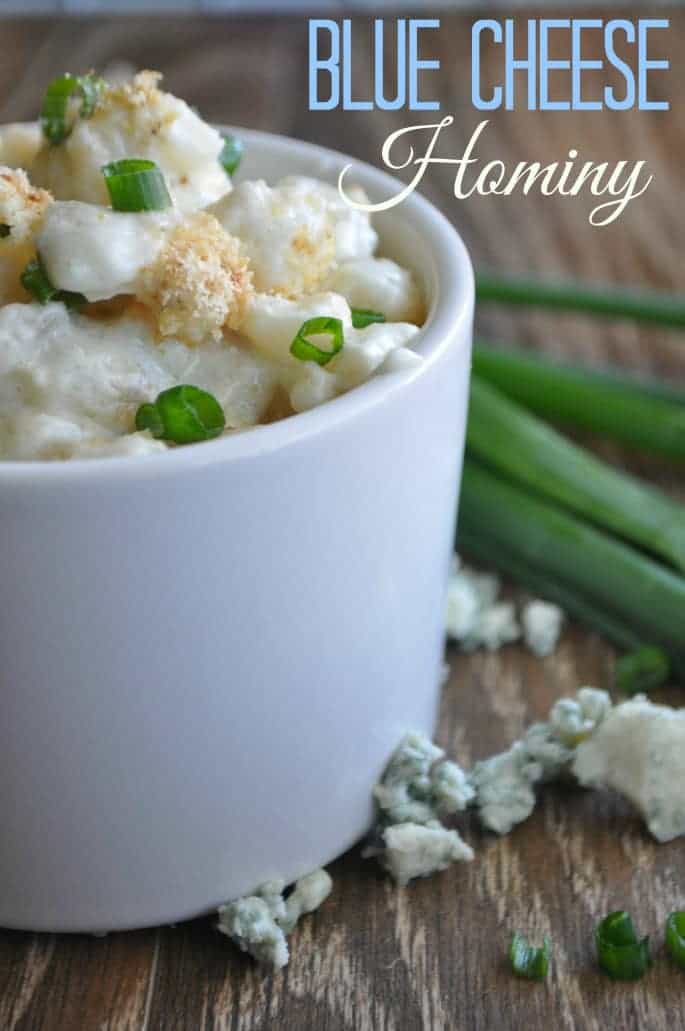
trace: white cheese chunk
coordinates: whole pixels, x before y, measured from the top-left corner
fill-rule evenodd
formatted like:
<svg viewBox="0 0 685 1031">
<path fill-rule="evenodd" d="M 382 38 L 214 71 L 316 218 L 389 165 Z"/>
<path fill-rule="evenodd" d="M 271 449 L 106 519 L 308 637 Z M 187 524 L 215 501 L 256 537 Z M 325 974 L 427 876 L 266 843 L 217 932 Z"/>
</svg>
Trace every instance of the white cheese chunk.
<svg viewBox="0 0 685 1031">
<path fill-rule="evenodd" d="M 289 957 L 288 945 L 283 931 L 275 919 L 268 902 L 257 894 L 238 899 L 219 908 L 218 929 L 233 940 L 241 950 L 249 953 L 258 961 L 279 970 L 287 964 Z"/>
<path fill-rule="evenodd" d="M 476 793 L 480 819 L 485 826 L 500 834 L 508 833 L 514 826 L 528 818 L 534 809 L 536 799 L 533 787 L 542 777 L 543 769 L 540 763 L 532 759 L 522 742 L 517 742 L 506 752 L 476 763 L 471 773 L 471 783 Z"/>
<path fill-rule="evenodd" d="M 512 602 L 503 601 L 495 603 L 481 610 L 476 625 L 462 641 L 462 646 L 467 652 L 483 646 L 489 651 L 495 651 L 505 644 L 514 642 L 520 637 L 521 631 L 517 620 L 515 607 Z"/>
<path fill-rule="evenodd" d="M 572 770 L 581 784 L 594 787 L 606 786 L 623 794 L 637 807 L 654 837 L 661 842 L 669 841 L 685 833 L 685 711 L 651 703 L 642 695 L 617 706 L 608 713 L 594 734 L 578 746 Z"/>
<path fill-rule="evenodd" d="M 288 963 L 289 953 L 286 936 L 292 932 L 301 917 L 314 911 L 325 901 L 332 889 L 332 880 L 325 870 L 318 869 L 296 881 L 291 893 L 284 899 L 284 880 L 267 881 L 253 895 L 243 897 L 219 907 L 217 928 L 233 940 L 242 951 L 246 951 L 261 963 L 279 970 Z"/>
<path fill-rule="evenodd" d="M 463 841 L 457 831 L 444 828 L 437 820 L 426 824 L 404 823 L 386 828 L 382 835 L 385 847 L 376 853 L 380 863 L 402 887 L 417 877 L 427 877 L 444 870 L 455 861 L 471 861 L 474 856 L 473 850 Z"/>
<path fill-rule="evenodd" d="M 280 924 L 286 934 L 292 933 L 301 916 L 314 912 L 328 897 L 332 890 L 333 883 L 329 874 L 324 869 L 318 869 L 298 880 L 293 890 L 285 900 L 284 906 L 285 912 L 279 919 Z"/>
<path fill-rule="evenodd" d="M 532 600 L 524 605 L 522 613 L 522 624 L 525 643 L 532 652 L 539 657 L 545 657 L 550 655 L 554 652 L 560 635 L 563 619 L 563 611 L 556 605 L 540 600 Z"/>
</svg>

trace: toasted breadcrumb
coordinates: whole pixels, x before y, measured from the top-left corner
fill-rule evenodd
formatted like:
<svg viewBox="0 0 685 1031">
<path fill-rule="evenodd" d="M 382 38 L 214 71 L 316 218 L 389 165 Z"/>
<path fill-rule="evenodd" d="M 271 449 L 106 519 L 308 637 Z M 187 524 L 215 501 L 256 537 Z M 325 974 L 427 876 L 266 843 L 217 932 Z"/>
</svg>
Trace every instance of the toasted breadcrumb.
<svg viewBox="0 0 685 1031">
<path fill-rule="evenodd" d="M 39 227 L 45 212 L 52 199 L 48 191 L 33 186 L 23 170 L 0 166 L 0 223 L 9 226 L 9 236 L 4 238 L 10 244 L 24 243 L 33 238 Z"/>
<path fill-rule="evenodd" d="M 253 294 L 252 274 L 239 240 L 225 231 L 213 216 L 199 211 L 171 233 L 166 244 L 154 262 L 142 273 L 140 299 L 157 313 L 159 334 L 163 337 L 175 336 L 190 344 L 199 344 L 204 341 L 220 339 L 224 328 L 236 330 L 241 326 L 247 306 Z"/>
<path fill-rule="evenodd" d="M 157 87 L 162 78 L 162 73 L 150 70 L 142 70 L 128 80 L 109 83 L 96 109 L 94 116 L 99 116 L 106 112 L 108 107 L 121 106 L 127 106 L 134 109 L 149 106 L 153 108 L 158 105 L 162 97 L 162 91 Z"/>
<path fill-rule="evenodd" d="M 0 238 L 0 304 L 26 300 L 28 296 L 20 281 L 20 276 L 27 263 L 35 254 L 35 236 L 39 229 L 52 198 L 47 191 L 34 187 L 23 170 L 0 166 L 0 224 L 7 227 L 6 234 Z"/>
</svg>

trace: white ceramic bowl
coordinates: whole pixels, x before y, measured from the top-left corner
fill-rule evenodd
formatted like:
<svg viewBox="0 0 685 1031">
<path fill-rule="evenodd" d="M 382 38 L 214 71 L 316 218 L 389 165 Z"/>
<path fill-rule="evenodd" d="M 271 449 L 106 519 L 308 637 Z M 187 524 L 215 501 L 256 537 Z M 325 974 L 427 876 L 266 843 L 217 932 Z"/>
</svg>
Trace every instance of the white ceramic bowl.
<svg viewBox="0 0 685 1031">
<path fill-rule="evenodd" d="M 371 787 L 400 736 L 409 728 L 432 732 L 440 681 L 445 584 L 453 537 L 466 415 L 473 301 L 472 269 L 463 244 L 441 213 L 415 195 L 376 219 L 385 251 L 416 270 L 431 306 L 419 348 L 426 361 L 414 370 L 380 376 L 320 408 L 238 435 L 156 456 L 48 463 L 0 463 L 0 925 L 37 930 L 100 931 L 170 922 L 200 914 L 276 875 L 290 881 L 340 854 L 361 836 L 371 822 Z M 347 157 L 300 142 L 238 129 L 247 146 L 241 176 L 274 179 L 302 172 L 334 182 Z M 376 169 L 358 163 L 354 178 L 377 200 L 397 191 L 397 183 Z"/>
</svg>

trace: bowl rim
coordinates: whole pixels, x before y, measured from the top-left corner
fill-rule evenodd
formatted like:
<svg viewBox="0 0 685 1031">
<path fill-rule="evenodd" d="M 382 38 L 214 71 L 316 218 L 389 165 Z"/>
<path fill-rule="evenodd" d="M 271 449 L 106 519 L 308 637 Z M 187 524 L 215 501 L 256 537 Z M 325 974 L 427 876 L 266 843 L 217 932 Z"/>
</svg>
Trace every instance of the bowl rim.
<svg viewBox="0 0 685 1031">
<path fill-rule="evenodd" d="M 460 338 L 463 323 L 472 319 L 475 290 L 472 263 L 460 234 L 436 206 L 415 190 L 397 206 L 402 209 L 402 217 L 420 235 L 429 238 L 433 257 L 433 277 L 434 293 L 417 343 L 423 362 L 399 373 L 372 377 L 357 387 L 314 408 L 268 424 L 251 427 L 214 440 L 146 455 L 79 457 L 62 460 L 0 460 L 0 485 L 7 487 L 16 484 L 71 484 L 81 481 L 91 484 L 117 481 L 158 479 L 191 469 L 199 469 L 260 456 L 318 435 L 352 418 L 424 376 L 456 338 Z M 237 126 L 217 124 L 219 131 L 239 134 L 244 141 L 267 147 L 281 147 L 310 158 L 314 166 L 312 176 L 338 173 L 343 166 L 351 164 L 365 187 L 373 193 L 396 191 L 404 184 L 385 171 L 342 152 L 293 137 Z"/>
</svg>

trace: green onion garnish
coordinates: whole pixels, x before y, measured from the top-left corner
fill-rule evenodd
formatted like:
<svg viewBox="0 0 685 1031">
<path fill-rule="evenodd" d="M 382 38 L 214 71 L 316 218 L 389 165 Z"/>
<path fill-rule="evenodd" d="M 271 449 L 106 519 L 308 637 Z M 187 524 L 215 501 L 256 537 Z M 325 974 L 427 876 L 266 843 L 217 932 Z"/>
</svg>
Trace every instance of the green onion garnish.
<svg viewBox="0 0 685 1031">
<path fill-rule="evenodd" d="M 80 93 L 81 97 L 80 118 L 88 118 L 92 116 L 105 84 L 104 80 L 93 75 L 77 76 L 66 74 L 53 80 L 48 87 L 44 97 L 41 113 L 41 124 L 43 133 L 51 144 L 58 144 L 68 137 L 73 128 L 67 124 L 67 111 L 70 98 L 76 93 Z"/>
<path fill-rule="evenodd" d="M 20 277 L 21 285 L 41 304 L 46 304 L 51 301 L 63 302 L 67 307 L 76 307 L 84 304 L 88 301 L 82 294 L 55 288 L 50 281 L 40 259 L 32 259 L 27 265 Z"/>
<path fill-rule="evenodd" d="M 9 236 L 11 232 L 11 227 L 7 224 L 0 224 L 0 238 L 5 238 Z"/>
<path fill-rule="evenodd" d="M 238 138 L 229 134 L 223 134 L 224 144 L 223 148 L 219 156 L 219 161 L 228 175 L 232 176 L 236 171 L 239 166 L 242 159 L 244 147 L 242 141 Z"/>
<path fill-rule="evenodd" d="M 644 646 L 617 660 L 614 679 L 616 687 L 625 694 L 633 695 L 639 693 L 645 693 L 661 686 L 667 682 L 671 671 L 669 658 L 662 649 L 652 646 Z"/>
<path fill-rule="evenodd" d="M 543 980 L 547 975 L 549 967 L 550 947 L 549 939 L 545 936 L 542 947 L 530 946 L 525 938 L 518 933 L 514 933 L 509 950 L 509 957 L 514 973 L 521 977 L 536 980 Z"/>
<path fill-rule="evenodd" d="M 665 937 L 667 949 L 674 960 L 680 967 L 685 968 L 685 911 L 674 911 L 669 915 L 666 925 L 666 933 Z"/>
<path fill-rule="evenodd" d="M 363 329 L 374 323 L 384 323 L 386 319 L 385 315 L 368 309 L 351 308 L 352 324 L 354 329 Z"/>
<path fill-rule="evenodd" d="M 322 366 L 326 365 L 343 347 L 344 341 L 342 321 L 336 317 L 320 316 L 309 319 L 302 324 L 290 347 L 290 353 L 301 361 L 313 361 Z M 308 336 L 328 335 L 331 339 L 331 350 L 323 350 L 311 342 Z"/>
<path fill-rule="evenodd" d="M 155 402 L 141 405 L 136 413 L 135 424 L 137 431 L 148 430 L 154 437 L 180 444 L 185 444 L 208 440 L 219 436 L 225 428 L 225 417 L 221 406 L 213 395 L 191 385 L 180 385 L 159 393 Z"/>
<path fill-rule="evenodd" d="M 624 911 L 615 911 L 608 915 L 597 927 L 595 936 L 599 965 L 610 977 L 619 980 L 636 980 L 642 977 L 650 964 L 648 945 L 649 937 L 638 940 L 630 915 Z"/>
<path fill-rule="evenodd" d="M 101 168 L 109 194 L 112 207 L 115 211 L 138 212 L 164 209 L 171 206 L 172 202 L 162 173 L 153 161 L 137 158 L 126 158 L 105 165 Z"/>
</svg>

